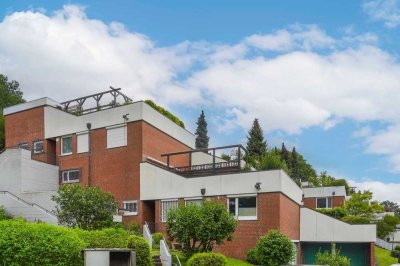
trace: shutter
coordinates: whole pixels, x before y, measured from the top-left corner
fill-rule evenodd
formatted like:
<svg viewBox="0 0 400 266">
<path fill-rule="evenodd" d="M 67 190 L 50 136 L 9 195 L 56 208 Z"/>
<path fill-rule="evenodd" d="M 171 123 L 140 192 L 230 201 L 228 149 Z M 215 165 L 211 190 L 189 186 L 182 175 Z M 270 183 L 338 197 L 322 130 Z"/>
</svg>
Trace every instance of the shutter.
<svg viewBox="0 0 400 266">
<path fill-rule="evenodd" d="M 88 152 L 89 150 L 89 144 L 88 133 L 83 133 L 85 134 L 81 134 L 77 135 L 77 153 L 81 153 Z"/>
<path fill-rule="evenodd" d="M 107 148 L 111 148 L 125 146 L 127 145 L 127 133 L 126 126 L 121 126 L 123 127 L 119 127 L 111 128 L 107 129 Z"/>
</svg>

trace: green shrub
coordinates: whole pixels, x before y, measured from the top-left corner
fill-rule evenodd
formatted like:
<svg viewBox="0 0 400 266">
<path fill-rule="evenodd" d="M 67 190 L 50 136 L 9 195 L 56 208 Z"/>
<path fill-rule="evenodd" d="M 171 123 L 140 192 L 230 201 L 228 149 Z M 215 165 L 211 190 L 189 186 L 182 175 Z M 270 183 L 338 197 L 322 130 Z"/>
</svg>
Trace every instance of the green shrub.
<svg viewBox="0 0 400 266">
<path fill-rule="evenodd" d="M 346 216 L 347 214 L 346 210 L 345 209 L 340 207 L 335 207 L 337 208 L 325 209 L 318 209 L 317 211 L 319 212 L 335 218 L 340 219 Z"/>
<path fill-rule="evenodd" d="M 142 235 L 142 231 L 139 225 L 136 221 L 132 221 L 129 226 L 128 230 L 133 234 L 138 235 Z"/>
<path fill-rule="evenodd" d="M 326 251 L 324 253 L 318 252 L 316 255 L 316 264 L 321 265 L 340 266 L 350 266 L 350 259 L 344 256 L 340 255 L 340 251 L 336 251 L 335 254 L 331 254 L 330 252 Z"/>
<path fill-rule="evenodd" d="M 400 251 L 396 250 L 392 250 L 391 252 L 391 256 L 395 258 L 399 258 L 400 256 Z"/>
<path fill-rule="evenodd" d="M 365 217 L 349 215 L 350 216 L 346 216 L 341 219 L 343 221 L 352 224 L 369 224 L 370 222 L 369 218 Z"/>
<path fill-rule="evenodd" d="M 295 254 L 294 247 L 291 241 L 283 234 L 276 230 L 270 230 L 267 235 L 260 238 L 258 242 L 256 247 L 258 251 L 259 257 L 259 263 L 262 265 L 276 266 L 288 264 L 293 258 Z"/>
<path fill-rule="evenodd" d="M 0 208 L 0 221 L 2 220 L 6 220 L 14 218 L 9 214 L 8 214 L 2 206 L 1 205 Z"/>
<path fill-rule="evenodd" d="M 178 125 L 183 128 L 185 128 L 185 126 L 183 122 L 177 117 L 168 111 L 166 110 L 162 107 L 156 104 L 151 100 L 145 100 L 146 103 L 154 109 L 172 121 Z"/>
<path fill-rule="evenodd" d="M 30 266 L 32 265 L 51 266 L 55 265 L 60 266 L 68 266 L 83 265 L 83 259 L 81 250 L 85 248 L 85 243 L 80 239 L 75 231 L 67 228 L 50 225 L 43 223 L 29 223 L 20 219 L 6 220 L 0 221 L 0 260 L 3 265 L 8 265 L 12 266 L 23 265 Z"/>
<path fill-rule="evenodd" d="M 396 246 L 395 249 L 395 250 L 400 251 L 400 246 Z"/>
<path fill-rule="evenodd" d="M 85 242 L 87 248 L 126 248 L 128 239 L 130 235 L 128 232 L 122 229 L 108 228 L 107 229 L 87 231 L 86 230 L 76 229 L 75 230 L 80 238 Z"/>
<path fill-rule="evenodd" d="M 215 253 L 198 253 L 194 255 L 187 261 L 187 266 L 222 266 L 227 265 L 227 260 L 225 256 L 221 254 Z"/>
<path fill-rule="evenodd" d="M 257 248 L 253 248 L 249 250 L 246 255 L 246 261 L 252 264 L 257 265 L 259 264 L 259 256 Z"/>
<path fill-rule="evenodd" d="M 151 265 L 150 252 L 150 247 L 146 240 L 142 237 L 134 235 L 133 235 L 128 238 L 128 242 L 127 244 L 128 248 L 133 248 L 136 254 L 136 260 L 137 266 L 147 266 Z"/>
<path fill-rule="evenodd" d="M 155 232 L 152 236 L 153 243 L 153 247 L 154 249 L 158 249 L 160 246 L 160 241 L 163 240 L 163 234 L 158 232 L 156 234 Z"/>
</svg>

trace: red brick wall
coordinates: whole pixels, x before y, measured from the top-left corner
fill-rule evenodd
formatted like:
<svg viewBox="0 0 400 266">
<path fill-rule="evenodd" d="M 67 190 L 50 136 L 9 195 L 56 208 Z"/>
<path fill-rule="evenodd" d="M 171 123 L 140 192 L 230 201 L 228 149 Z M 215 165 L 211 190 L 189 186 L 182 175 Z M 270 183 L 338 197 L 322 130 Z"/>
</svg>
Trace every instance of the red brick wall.
<svg viewBox="0 0 400 266">
<path fill-rule="evenodd" d="M 345 202 L 345 197 L 343 196 L 333 196 L 332 199 L 332 207 L 343 207 L 343 206 Z M 304 206 L 312 209 L 316 209 L 316 198 L 314 197 L 310 198 L 303 198 L 303 200 Z"/>
<path fill-rule="evenodd" d="M 345 202 L 345 197 L 343 196 L 334 196 L 332 200 L 332 203 L 333 207 L 343 207 Z"/>
<path fill-rule="evenodd" d="M 303 198 L 303 202 L 304 206 L 308 208 L 315 209 L 316 207 L 316 199 L 315 197 L 313 198 Z"/>
</svg>

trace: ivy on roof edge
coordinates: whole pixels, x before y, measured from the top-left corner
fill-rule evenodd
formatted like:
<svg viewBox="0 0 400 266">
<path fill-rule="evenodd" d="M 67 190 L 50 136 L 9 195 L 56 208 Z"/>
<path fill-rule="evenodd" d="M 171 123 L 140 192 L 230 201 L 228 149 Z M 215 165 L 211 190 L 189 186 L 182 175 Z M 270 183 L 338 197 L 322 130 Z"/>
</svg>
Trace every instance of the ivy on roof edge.
<svg viewBox="0 0 400 266">
<path fill-rule="evenodd" d="M 176 116 L 171 113 L 167 110 L 160 106 L 156 104 L 151 100 L 145 100 L 145 104 L 146 103 L 154 109 L 169 119 L 175 123 L 179 126 L 183 128 L 185 128 L 185 126 L 183 122 Z"/>
</svg>

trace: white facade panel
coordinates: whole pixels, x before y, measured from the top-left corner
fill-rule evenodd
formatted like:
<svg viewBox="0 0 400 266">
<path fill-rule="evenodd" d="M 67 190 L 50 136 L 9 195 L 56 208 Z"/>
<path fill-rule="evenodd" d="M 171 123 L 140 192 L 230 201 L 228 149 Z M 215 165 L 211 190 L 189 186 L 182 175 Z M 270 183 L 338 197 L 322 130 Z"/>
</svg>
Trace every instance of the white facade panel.
<svg viewBox="0 0 400 266">
<path fill-rule="evenodd" d="M 107 148 L 111 148 L 125 146 L 127 145 L 127 129 L 126 125 L 118 127 L 110 128 L 107 129 Z"/>
<path fill-rule="evenodd" d="M 89 137 L 88 133 L 84 133 L 82 134 L 78 134 L 77 137 L 77 153 L 84 153 L 89 151 Z"/>
<path fill-rule="evenodd" d="M 206 196 L 231 195 L 252 194 L 268 192 L 282 192 L 300 205 L 302 198 L 302 194 L 301 190 L 290 177 L 280 170 L 262 171 L 220 175 L 191 178 L 186 178 L 147 163 L 141 163 L 140 168 L 140 192 L 141 200 L 167 199 L 182 198 L 197 197 L 201 196 L 201 189 L 206 188 Z M 258 191 L 254 185 L 260 181 L 262 187 Z"/>
<path fill-rule="evenodd" d="M 320 213 L 314 210 L 306 208 L 301 208 L 300 213 L 300 241 L 309 242 L 362 242 L 366 243 L 375 242 L 376 238 L 376 225 L 372 224 L 358 225 L 352 225 L 341 221 Z"/>
<path fill-rule="evenodd" d="M 342 196 L 346 196 L 346 193 L 345 186 L 332 186 L 330 187 L 316 187 L 302 188 L 304 196 L 304 198 L 317 197 L 323 197 Z"/>
<path fill-rule="evenodd" d="M 194 165 L 210 164 L 213 163 L 213 155 L 208 153 L 202 152 L 196 152 L 191 154 L 191 164 Z M 223 162 L 227 162 L 221 158 L 216 156 L 215 159 L 216 163 Z"/>
<path fill-rule="evenodd" d="M 27 110 L 41 106 L 51 106 L 56 107 L 60 105 L 60 104 L 48 98 L 41 98 L 35 100 L 23 103 L 5 108 L 4 109 L 3 113 L 4 115 L 8 115 L 14 113 Z"/>
</svg>

